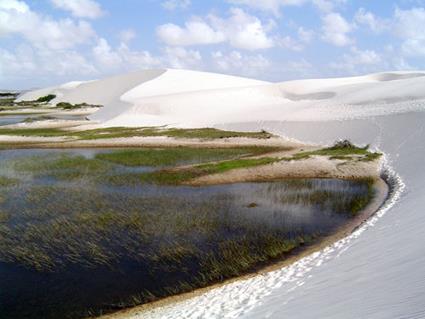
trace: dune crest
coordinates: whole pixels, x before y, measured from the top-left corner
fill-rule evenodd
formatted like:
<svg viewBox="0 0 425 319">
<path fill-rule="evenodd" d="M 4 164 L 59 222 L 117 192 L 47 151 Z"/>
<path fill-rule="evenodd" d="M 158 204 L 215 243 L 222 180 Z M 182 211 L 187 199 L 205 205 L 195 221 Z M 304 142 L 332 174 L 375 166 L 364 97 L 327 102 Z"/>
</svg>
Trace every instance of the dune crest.
<svg viewBox="0 0 425 319">
<path fill-rule="evenodd" d="M 71 82 L 55 87 L 24 93 L 18 100 L 33 100 L 48 94 L 53 94 L 57 96 L 53 103 L 62 102 L 100 104 L 105 106 L 90 117 L 105 126 L 142 126 L 169 125 L 181 127 L 200 127 L 226 123 L 285 120 L 300 121 L 345 119 L 348 113 L 350 118 L 360 118 L 381 115 L 388 113 L 400 113 L 423 109 L 423 103 L 416 103 L 425 99 L 425 72 L 390 72 L 347 78 L 319 79 L 291 81 L 279 83 L 273 83 L 226 75 L 194 71 L 166 69 L 167 70 L 146 70 L 89 82 Z"/>
</svg>

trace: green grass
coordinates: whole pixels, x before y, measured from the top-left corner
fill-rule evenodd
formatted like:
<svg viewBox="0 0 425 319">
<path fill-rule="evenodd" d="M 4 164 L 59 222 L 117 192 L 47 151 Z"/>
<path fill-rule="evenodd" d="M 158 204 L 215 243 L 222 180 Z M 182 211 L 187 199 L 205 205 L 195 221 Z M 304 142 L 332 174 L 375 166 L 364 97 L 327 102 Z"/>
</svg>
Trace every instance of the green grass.
<svg viewBox="0 0 425 319">
<path fill-rule="evenodd" d="M 202 139 L 219 139 L 233 137 L 241 137 L 263 139 L 267 139 L 273 136 L 269 133 L 264 131 L 256 132 L 241 132 L 225 131 L 211 128 L 191 129 L 167 129 L 155 127 L 136 128 L 122 127 L 113 127 L 111 128 L 106 128 L 71 132 L 55 128 L 47 129 L 48 128 L 26 129 L 10 129 L 0 128 L 0 135 L 25 136 L 39 136 L 44 137 L 53 136 L 74 137 L 83 140 L 135 137 L 139 136 L 144 137 L 164 136 L 177 138 Z"/>
<path fill-rule="evenodd" d="M 279 158 L 263 157 L 264 158 L 252 159 L 238 159 L 220 162 L 218 163 L 203 164 L 181 169 L 167 169 L 141 174 L 140 177 L 141 181 L 150 183 L 172 185 L 177 185 L 198 177 L 215 174 L 223 173 L 231 170 L 247 168 L 271 164 L 279 161 Z M 120 181 L 120 177 L 119 178 L 111 179 L 111 181 L 116 183 Z"/>
<path fill-rule="evenodd" d="M 111 165 L 106 162 L 99 160 L 86 158 L 80 155 L 73 155 L 64 153 L 66 154 L 54 155 L 49 158 L 45 158 L 44 156 L 34 156 L 14 161 L 14 170 L 21 172 L 30 173 L 36 176 L 40 176 L 45 175 L 53 177 L 60 180 L 71 180 L 81 178 L 93 178 L 101 174 L 105 174 L 111 169 Z"/>
<path fill-rule="evenodd" d="M 180 164 L 199 163 L 224 160 L 237 157 L 262 154 L 274 151 L 276 148 L 268 147 L 251 147 L 229 148 L 199 148 L 180 147 L 176 148 L 154 149 L 145 148 L 143 149 L 132 149 L 115 151 L 108 153 L 100 153 L 96 154 L 96 159 L 98 159 L 126 166 L 166 166 Z"/>
<path fill-rule="evenodd" d="M 6 176 L 0 176 L 0 187 L 6 187 L 15 186 L 19 184 L 19 180 L 14 178 L 4 177 Z"/>
<path fill-rule="evenodd" d="M 56 95 L 52 94 L 48 94 L 50 95 L 43 96 L 37 99 L 35 102 L 40 103 L 47 103 L 49 102 L 55 98 L 56 98 Z"/>
<path fill-rule="evenodd" d="M 353 144 L 346 140 L 341 142 L 336 142 L 334 146 L 312 151 L 308 151 L 296 153 L 291 157 L 281 159 L 287 161 L 308 159 L 312 156 L 326 156 L 333 160 L 351 160 L 356 159 L 360 161 L 373 161 L 380 158 L 382 155 L 381 153 L 373 152 L 369 152 L 369 146 L 359 147 Z"/>
<path fill-rule="evenodd" d="M 111 128 L 107 128 L 90 130 L 72 133 L 81 139 L 86 140 L 106 138 L 115 138 L 139 136 L 149 137 L 160 136 L 164 136 L 178 138 L 217 139 L 236 137 L 243 137 L 252 138 L 267 139 L 273 136 L 269 133 L 264 131 L 258 132 L 237 132 L 220 130 L 212 128 L 188 129 L 178 129 L 170 128 L 170 129 L 154 127 L 131 128 L 123 127 L 113 127 Z"/>
<path fill-rule="evenodd" d="M 239 132 L 220 130 L 212 128 L 202 128 L 200 129 L 168 129 L 166 132 L 166 136 L 178 138 L 188 138 L 211 139 L 216 139 L 237 137 L 241 137 L 263 139 L 267 139 L 272 137 L 273 135 L 265 131 L 255 132 Z"/>
<path fill-rule="evenodd" d="M 19 136 L 30 136 L 47 137 L 51 137 L 66 136 L 70 134 L 66 132 L 59 129 L 53 128 L 34 128 L 18 129 L 0 128 L 0 135 Z"/>
</svg>

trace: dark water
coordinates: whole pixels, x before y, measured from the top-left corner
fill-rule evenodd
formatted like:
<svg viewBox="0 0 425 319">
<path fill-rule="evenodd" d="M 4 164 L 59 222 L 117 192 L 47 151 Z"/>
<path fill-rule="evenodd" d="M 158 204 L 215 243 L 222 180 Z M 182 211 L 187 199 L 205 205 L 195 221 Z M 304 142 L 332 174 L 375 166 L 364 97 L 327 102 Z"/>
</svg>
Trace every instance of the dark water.
<svg viewBox="0 0 425 319">
<path fill-rule="evenodd" d="M 262 259 L 261 251 L 271 248 L 269 241 L 276 240 L 290 244 L 305 239 L 315 239 L 330 233 L 350 219 L 345 204 L 355 196 L 367 193 L 367 186 L 362 183 L 328 179 L 316 179 L 261 183 L 250 183 L 200 187 L 162 186 L 144 184 L 120 187 L 97 181 L 98 176 L 89 175 L 76 180 L 65 180 L 32 172 L 21 172 L 15 164 L 21 159 L 43 154 L 50 157 L 66 151 L 20 150 L 0 152 L 0 176 L 12 176 L 20 178 L 20 184 L 0 188 L 0 260 L 0 318 L 83 318 L 91 314 L 98 314 L 137 304 L 220 280 L 212 267 L 215 262 L 219 268 L 237 258 L 245 248 L 249 257 Z M 102 150 L 74 150 L 73 153 L 83 155 L 89 159 Z M 227 271 L 223 278 L 232 275 Z"/>
</svg>

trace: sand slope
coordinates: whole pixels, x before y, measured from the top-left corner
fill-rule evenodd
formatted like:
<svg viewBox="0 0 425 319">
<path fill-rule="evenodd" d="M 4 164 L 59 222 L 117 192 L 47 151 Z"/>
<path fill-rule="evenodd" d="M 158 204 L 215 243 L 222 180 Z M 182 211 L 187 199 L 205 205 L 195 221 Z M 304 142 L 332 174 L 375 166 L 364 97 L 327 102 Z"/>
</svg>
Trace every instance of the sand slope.
<svg viewBox="0 0 425 319">
<path fill-rule="evenodd" d="M 390 72 L 357 77 L 345 78 L 290 81 L 281 83 L 273 83 L 211 73 L 169 69 L 165 70 L 147 70 L 90 82 L 72 82 L 60 86 L 24 93 L 19 100 L 32 100 L 47 94 L 56 94 L 57 98 L 53 102 L 67 101 L 73 103 L 82 103 L 103 104 L 104 108 L 92 115 L 91 119 L 98 121 L 104 126 L 129 126 L 168 125 L 184 127 L 199 127 L 238 122 L 288 120 L 295 121 L 325 120 L 366 117 L 401 112 L 422 110 L 425 97 L 425 72 Z"/>
</svg>

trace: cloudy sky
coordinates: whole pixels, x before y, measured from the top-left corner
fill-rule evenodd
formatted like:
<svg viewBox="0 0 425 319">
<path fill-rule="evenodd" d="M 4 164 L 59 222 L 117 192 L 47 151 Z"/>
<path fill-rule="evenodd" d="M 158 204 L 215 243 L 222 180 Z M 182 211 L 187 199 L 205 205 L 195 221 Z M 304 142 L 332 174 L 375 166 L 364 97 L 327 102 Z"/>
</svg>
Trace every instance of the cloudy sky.
<svg viewBox="0 0 425 319">
<path fill-rule="evenodd" d="M 164 67 L 194 69 L 238 75 L 273 81 L 304 78 L 354 75 L 389 70 L 425 69 L 425 0 L 173 0 L 0 0 L 0 88 L 22 88 L 39 87 L 79 79 L 94 79 L 109 75 L 147 68 L 160 68 Z"/>
</svg>

